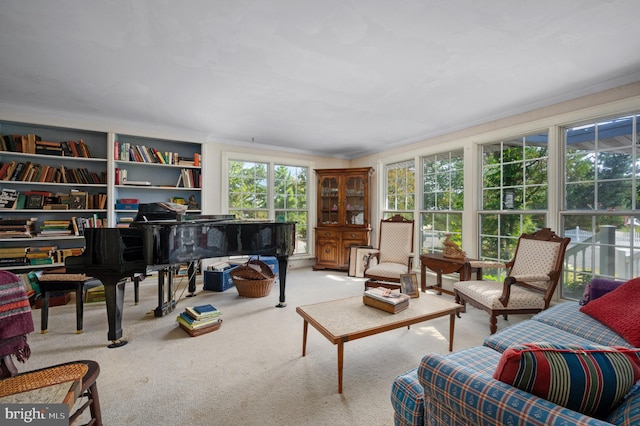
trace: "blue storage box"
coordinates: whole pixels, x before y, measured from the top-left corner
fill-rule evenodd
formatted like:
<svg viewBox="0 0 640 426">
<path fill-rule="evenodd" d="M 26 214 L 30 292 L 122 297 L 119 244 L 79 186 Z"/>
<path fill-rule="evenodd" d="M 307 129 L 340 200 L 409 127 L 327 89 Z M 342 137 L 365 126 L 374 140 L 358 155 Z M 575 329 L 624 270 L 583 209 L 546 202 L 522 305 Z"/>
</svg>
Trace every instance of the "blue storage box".
<svg viewBox="0 0 640 426">
<path fill-rule="evenodd" d="M 222 292 L 234 286 L 233 281 L 229 274 L 229 273 L 238 266 L 233 266 L 223 271 L 204 271 L 204 282 L 203 289 L 206 290 L 213 291 Z"/>
</svg>

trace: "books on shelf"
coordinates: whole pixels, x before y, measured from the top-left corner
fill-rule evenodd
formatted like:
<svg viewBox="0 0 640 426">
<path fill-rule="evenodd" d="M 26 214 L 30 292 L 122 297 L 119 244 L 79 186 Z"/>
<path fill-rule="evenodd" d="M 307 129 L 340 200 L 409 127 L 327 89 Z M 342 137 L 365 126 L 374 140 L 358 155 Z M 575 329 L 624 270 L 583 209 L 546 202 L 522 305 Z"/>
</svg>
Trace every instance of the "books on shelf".
<svg viewBox="0 0 640 426">
<path fill-rule="evenodd" d="M 188 159 L 179 155 L 177 152 L 163 151 L 150 146 L 142 145 L 133 145 L 128 142 L 114 141 L 114 158 L 119 161 L 126 161 L 165 165 L 188 165 L 198 167 L 201 163 L 201 154 L 195 153 L 193 159 Z"/>
<path fill-rule="evenodd" d="M 176 188 L 181 186 L 185 188 L 201 188 L 201 175 L 200 170 L 196 169 L 182 169 L 180 175 L 176 184 Z"/>
<path fill-rule="evenodd" d="M 75 168 L 69 168 L 62 165 L 58 167 L 27 161 L 22 162 L 10 161 L 11 162 L 0 163 L 0 179 L 6 181 L 29 182 L 60 183 L 99 184 L 106 184 L 107 180 L 105 171 L 99 173 L 91 171 L 85 167 Z"/>
<path fill-rule="evenodd" d="M 0 218 L 0 238 L 30 238 L 34 235 L 36 218 L 8 218 Z"/>
<path fill-rule="evenodd" d="M 0 194 L 0 210 L 11 210 L 34 209 L 52 210 L 85 209 L 106 209 L 107 193 L 90 194 L 82 191 L 72 190 L 68 193 L 53 193 L 46 191 L 38 191 L 32 190 L 24 192 L 19 192 L 14 189 L 4 188 Z"/>
<path fill-rule="evenodd" d="M 92 156 L 88 145 L 83 140 L 73 141 L 43 141 L 40 136 L 33 134 L 25 135 L 5 135 L 0 138 L 0 150 L 12 152 L 19 152 L 33 154 L 79 157 L 91 158 Z"/>
</svg>

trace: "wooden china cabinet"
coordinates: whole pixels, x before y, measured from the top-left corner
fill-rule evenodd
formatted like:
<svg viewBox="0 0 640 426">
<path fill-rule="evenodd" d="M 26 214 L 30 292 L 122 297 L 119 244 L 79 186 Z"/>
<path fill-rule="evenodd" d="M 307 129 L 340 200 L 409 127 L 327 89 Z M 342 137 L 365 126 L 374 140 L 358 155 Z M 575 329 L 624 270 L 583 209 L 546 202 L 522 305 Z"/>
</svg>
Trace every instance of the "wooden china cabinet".
<svg viewBox="0 0 640 426">
<path fill-rule="evenodd" d="M 369 167 L 361 168 L 333 169 L 315 169 L 318 181 L 317 198 L 317 225 L 315 229 L 316 245 L 316 263 L 313 269 L 348 269 L 350 246 L 355 245 L 369 245 L 371 228 L 370 223 L 370 211 L 369 198 L 370 182 L 373 168 Z"/>
</svg>

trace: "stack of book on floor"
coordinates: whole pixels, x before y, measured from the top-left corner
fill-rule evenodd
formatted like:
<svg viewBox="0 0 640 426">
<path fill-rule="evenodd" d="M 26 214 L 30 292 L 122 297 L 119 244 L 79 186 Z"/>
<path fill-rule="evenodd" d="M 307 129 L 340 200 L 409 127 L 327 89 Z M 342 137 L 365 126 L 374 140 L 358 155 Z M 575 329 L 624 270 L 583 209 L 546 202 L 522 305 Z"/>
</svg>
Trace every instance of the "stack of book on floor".
<svg viewBox="0 0 640 426">
<path fill-rule="evenodd" d="M 191 307 L 186 307 L 184 312 L 180 313 L 177 318 L 177 321 L 180 327 L 193 337 L 216 330 L 222 325 L 221 312 L 210 304 Z"/>
<path fill-rule="evenodd" d="M 400 293 L 400 289 L 394 289 L 394 290 L 382 287 L 375 288 L 370 288 L 363 293 L 363 304 L 370 306 L 392 313 L 396 313 L 408 308 L 410 296 Z"/>
</svg>

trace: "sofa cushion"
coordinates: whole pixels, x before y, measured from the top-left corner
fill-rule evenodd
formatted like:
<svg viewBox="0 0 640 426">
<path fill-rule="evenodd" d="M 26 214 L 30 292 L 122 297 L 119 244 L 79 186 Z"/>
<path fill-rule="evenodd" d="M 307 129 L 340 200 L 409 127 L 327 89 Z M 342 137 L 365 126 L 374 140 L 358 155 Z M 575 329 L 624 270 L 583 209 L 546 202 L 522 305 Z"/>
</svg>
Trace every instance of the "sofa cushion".
<svg viewBox="0 0 640 426">
<path fill-rule="evenodd" d="M 620 335 L 632 345 L 635 347 L 640 347 L 640 278 L 635 278 L 625 283 L 616 289 L 593 301 L 582 307 L 580 310 L 596 319 L 604 324 Z"/>
<path fill-rule="evenodd" d="M 601 418 L 610 413 L 640 378 L 640 350 L 618 347 L 606 347 L 598 345 L 588 345 L 584 346 L 543 343 L 531 343 L 511 347 L 504 352 L 494 374 L 494 378 L 557 404 L 585 414 Z"/>
<path fill-rule="evenodd" d="M 532 317 L 533 320 L 540 322 L 570 333 L 600 345 L 607 346 L 617 346 L 632 347 L 628 342 L 605 325 L 594 318 L 580 311 L 580 305 L 576 302 L 565 302 L 554 306 Z M 535 341 L 550 341 L 538 337 Z M 575 343 L 572 341 L 566 341 L 563 343 Z"/>
<path fill-rule="evenodd" d="M 592 341 L 582 338 L 571 333 L 543 323 L 538 321 L 526 320 L 505 328 L 498 332 L 485 338 L 483 345 L 503 353 L 508 348 L 513 345 L 540 341 L 561 344 L 594 345 Z"/>
<path fill-rule="evenodd" d="M 617 425 L 640 425 L 640 382 L 637 382 L 632 388 L 632 389 L 624 398 L 622 402 L 605 420 L 610 423 Z"/>
</svg>

